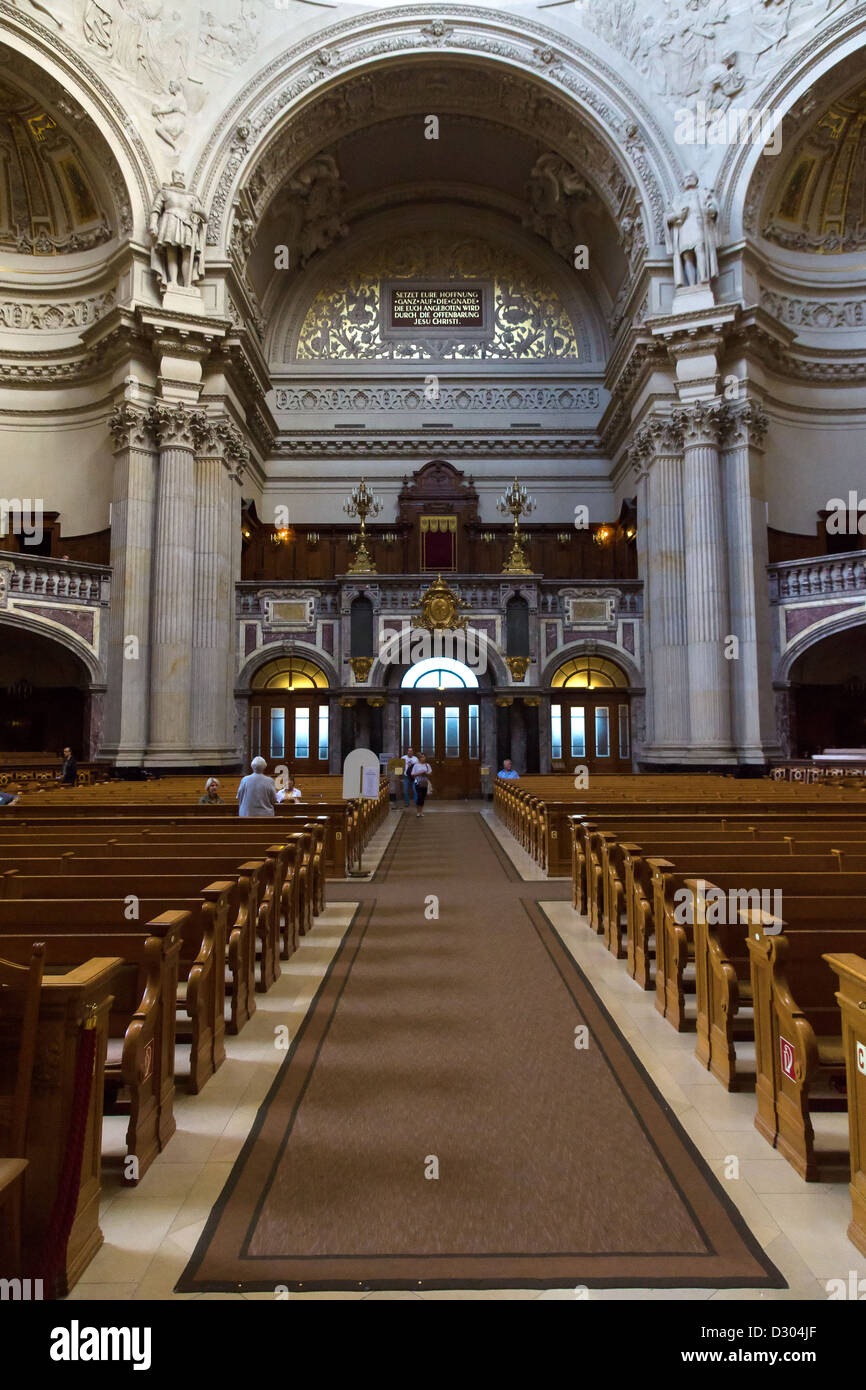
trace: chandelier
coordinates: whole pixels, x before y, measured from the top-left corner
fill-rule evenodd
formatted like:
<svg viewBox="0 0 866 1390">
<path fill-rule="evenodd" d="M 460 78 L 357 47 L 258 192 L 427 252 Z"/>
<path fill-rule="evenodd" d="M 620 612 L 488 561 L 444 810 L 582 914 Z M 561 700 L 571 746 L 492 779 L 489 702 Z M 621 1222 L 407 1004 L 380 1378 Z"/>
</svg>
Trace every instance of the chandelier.
<svg viewBox="0 0 866 1390">
<path fill-rule="evenodd" d="M 529 495 L 527 489 L 515 478 L 511 486 L 496 502 L 497 510 L 504 515 L 510 514 L 513 518 L 513 529 L 511 549 L 503 567 L 502 574 L 530 574 L 532 570 L 521 542 L 519 530 L 519 518 L 533 511 L 535 507 L 535 500 Z"/>
</svg>

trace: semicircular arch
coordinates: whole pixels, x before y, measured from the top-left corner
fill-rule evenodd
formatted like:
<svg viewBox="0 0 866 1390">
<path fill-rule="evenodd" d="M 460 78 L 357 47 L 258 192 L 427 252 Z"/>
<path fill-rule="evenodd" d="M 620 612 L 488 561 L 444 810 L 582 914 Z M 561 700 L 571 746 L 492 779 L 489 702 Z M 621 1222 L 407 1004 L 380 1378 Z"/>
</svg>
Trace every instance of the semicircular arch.
<svg viewBox="0 0 866 1390">
<path fill-rule="evenodd" d="M 665 207 L 680 178 L 680 162 L 665 130 L 636 87 L 588 48 L 523 17 L 478 9 L 448 10 L 447 21 L 436 19 L 439 7 L 402 6 L 399 10 L 347 18 L 281 52 L 250 80 L 216 123 L 191 180 L 209 210 L 208 243 L 225 255 L 231 235 L 232 212 L 243 189 L 249 194 L 258 217 L 283 179 L 319 151 L 326 137 L 329 144 L 369 118 L 363 95 L 353 104 L 341 100 L 340 93 L 352 77 L 368 81 L 386 66 L 391 73 L 398 64 L 473 60 L 475 71 L 495 74 L 511 120 L 569 158 L 579 157 L 582 142 L 597 152 L 599 187 L 614 217 L 621 211 L 624 193 L 631 187 L 646 243 L 657 247 L 663 240 Z M 433 43 L 427 35 L 438 23 L 441 29 Z M 286 135 L 291 126 L 290 155 L 287 159 Z M 328 120 L 323 120 L 323 103 L 329 101 Z"/>
</svg>

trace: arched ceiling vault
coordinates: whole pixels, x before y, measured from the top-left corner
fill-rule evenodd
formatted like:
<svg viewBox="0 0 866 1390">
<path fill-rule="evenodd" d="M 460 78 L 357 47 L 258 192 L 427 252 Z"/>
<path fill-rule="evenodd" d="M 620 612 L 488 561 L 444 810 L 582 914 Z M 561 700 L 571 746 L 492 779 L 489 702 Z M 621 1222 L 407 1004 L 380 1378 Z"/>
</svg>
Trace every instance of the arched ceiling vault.
<svg viewBox="0 0 866 1390">
<path fill-rule="evenodd" d="M 362 236 L 373 220 L 412 206 L 440 207 L 443 223 L 449 223 L 449 208 L 497 214 L 505 235 L 553 253 L 572 278 L 580 274 L 606 314 L 624 281 L 639 262 L 646 243 L 635 189 L 597 136 L 526 78 L 472 63 L 436 60 L 416 59 L 355 76 L 319 95 L 265 147 L 246 180 L 239 204 L 232 247 L 267 314 L 286 293 L 286 285 L 342 238 Z M 575 271 L 575 246 L 588 248 L 588 272 Z M 275 267 L 275 247 L 287 246 L 290 266 Z"/>
<path fill-rule="evenodd" d="M 637 217 L 646 240 L 655 247 L 663 241 L 665 205 L 681 178 L 679 155 L 655 112 L 618 69 L 573 40 L 529 19 L 478 7 L 404 6 L 345 19 L 283 51 L 250 80 L 215 124 L 192 178 L 209 211 L 208 244 L 226 250 L 240 190 L 250 190 L 262 213 L 261 193 L 268 200 L 287 163 L 297 169 L 321 147 L 323 130 L 336 139 L 351 129 L 380 76 L 422 65 L 439 69 L 460 64 L 468 67 L 468 98 L 484 101 L 484 88 L 495 85 L 506 124 L 538 136 L 564 156 L 594 164 L 600 179 L 611 186 L 613 214 L 618 210 L 617 181 L 625 185 L 641 203 Z M 348 87 L 360 82 L 351 100 L 345 101 Z M 330 101 L 330 120 L 321 118 Z"/>
</svg>

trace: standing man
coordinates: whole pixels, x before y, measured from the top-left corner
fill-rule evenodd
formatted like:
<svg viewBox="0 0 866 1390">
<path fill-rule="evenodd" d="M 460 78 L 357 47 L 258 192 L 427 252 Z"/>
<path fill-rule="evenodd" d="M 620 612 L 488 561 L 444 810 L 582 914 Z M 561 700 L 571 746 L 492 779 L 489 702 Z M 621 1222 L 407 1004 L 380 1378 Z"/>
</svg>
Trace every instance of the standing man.
<svg viewBox="0 0 866 1390">
<path fill-rule="evenodd" d="M 264 758 L 257 756 L 251 763 L 252 772 L 241 780 L 235 797 L 239 804 L 239 817 L 274 816 L 278 802 L 276 788 L 273 779 L 265 775 L 267 764 Z"/>
<path fill-rule="evenodd" d="M 63 749 L 63 761 L 59 777 L 60 784 L 64 786 L 75 786 L 77 783 L 77 763 L 73 756 L 70 746 Z"/>
<path fill-rule="evenodd" d="M 410 804 L 410 799 L 414 794 L 413 790 L 414 786 L 412 772 L 416 759 L 411 745 L 403 756 L 403 781 L 405 806 L 408 808 Z"/>
</svg>

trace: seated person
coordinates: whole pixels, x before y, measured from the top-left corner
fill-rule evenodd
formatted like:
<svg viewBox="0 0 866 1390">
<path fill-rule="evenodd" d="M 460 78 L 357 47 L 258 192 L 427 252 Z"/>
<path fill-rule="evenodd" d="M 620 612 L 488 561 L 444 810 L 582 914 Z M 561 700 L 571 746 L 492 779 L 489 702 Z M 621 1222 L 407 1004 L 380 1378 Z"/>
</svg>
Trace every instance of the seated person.
<svg viewBox="0 0 866 1390">
<path fill-rule="evenodd" d="M 10 805 L 15 805 L 20 799 L 20 792 L 0 792 L 0 807 Z"/>
<path fill-rule="evenodd" d="M 199 804 L 225 804 L 219 794 L 220 784 L 219 780 L 214 777 L 211 777 L 206 780 L 205 792 L 199 799 Z"/>
<path fill-rule="evenodd" d="M 510 759 L 504 759 L 503 767 L 498 774 L 498 778 L 505 779 L 515 780 L 519 779 L 519 773 L 513 769 L 512 764 Z"/>
<path fill-rule="evenodd" d="M 288 801 L 296 801 L 302 799 L 302 790 L 296 786 L 293 778 L 289 776 L 285 787 L 277 793 L 277 800 L 281 803 Z"/>
</svg>

